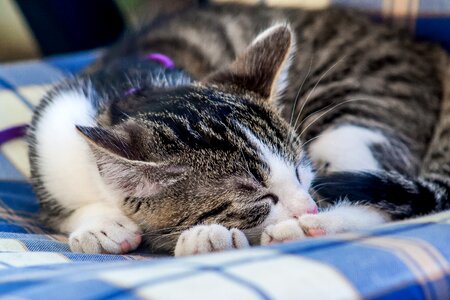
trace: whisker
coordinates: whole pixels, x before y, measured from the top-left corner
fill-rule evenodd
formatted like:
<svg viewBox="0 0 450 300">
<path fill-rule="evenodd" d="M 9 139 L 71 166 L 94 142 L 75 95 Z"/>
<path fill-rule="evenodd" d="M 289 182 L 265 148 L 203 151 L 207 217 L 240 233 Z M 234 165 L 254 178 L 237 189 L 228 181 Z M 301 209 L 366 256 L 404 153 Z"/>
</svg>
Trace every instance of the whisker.
<svg viewBox="0 0 450 300">
<path fill-rule="evenodd" d="M 299 96 L 306 81 L 310 74 L 311 68 L 312 70 L 313 57 L 312 55 L 307 73 L 303 79 L 303 80 L 297 92 L 293 106 L 291 113 L 289 124 L 292 125 L 292 122 L 295 111 L 299 98 Z"/>
<path fill-rule="evenodd" d="M 333 101 L 335 102 L 329 104 L 324 107 L 317 110 L 309 114 L 310 115 L 300 122 L 294 130 L 296 131 L 307 121 L 308 117 L 315 114 L 316 114 L 325 110 L 331 107 L 332 107 L 337 104 L 337 101 Z"/>
<path fill-rule="evenodd" d="M 313 87 L 313 89 L 308 93 L 307 97 L 303 103 L 298 114 L 297 115 L 294 125 L 294 128 L 296 128 L 296 125 L 303 111 L 303 110 L 311 96 L 317 87 L 318 85 L 329 72 L 333 69 L 346 58 L 346 55 L 345 55 L 335 63 L 327 70 L 323 73 L 319 79 Z"/>
<path fill-rule="evenodd" d="M 309 124 L 300 132 L 299 136 L 301 137 L 302 135 L 307 129 L 321 118 L 326 115 L 326 114 L 331 112 L 340 106 L 350 102 L 359 101 L 364 101 L 362 100 L 369 101 L 371 100 L 369 99 L 364 99 L 359 98 L 355 99 L 350 99 L 337 104 L 331 108 L 320 115 Z M 296 130 L 298 129 L 297 127 Z"/>
<path fill-rule="evenodd" d="M 168 227 L 156 229 L 147 230 L 149 231 L 146 233 L 144 233 L 144 235 L 151 234 L 157 234 L 161 232 L 168 231 L 172 231 L 177 230 L 182 231 L 190 228 L 193 225 L 179 225 L 181 226 Z"/>
<path fill-rule="evenodd" d="M 328 187 L 326 186 L 338 185 L 338 183 L 328 182 L 330 183 L 325 183 L 315 186 L 313 190 L 314 194 L 315 194 L 319 193 L 321 189 Z"/>
<path fill-rule="evenodd" d="M 314 137 L 309 139 L 309 140 L 302 144 L 302 147 L 304 147 L 311 142 L 317 139 L 323 135 L 324 134 L 320 134 Z"/>
</svg>

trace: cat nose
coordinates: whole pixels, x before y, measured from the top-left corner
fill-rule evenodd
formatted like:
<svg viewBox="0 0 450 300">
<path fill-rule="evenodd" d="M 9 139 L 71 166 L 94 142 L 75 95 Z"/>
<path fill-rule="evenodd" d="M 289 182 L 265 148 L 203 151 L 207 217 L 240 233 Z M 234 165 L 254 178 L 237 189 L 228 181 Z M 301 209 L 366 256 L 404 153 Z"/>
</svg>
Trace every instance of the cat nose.
<svg viewBox="0 0 450 300">
<path fill-rule="evenodd" d="M 314 204 L 314 205 L 307 209 L 306 212 L 308 214 L 317 214 L 318 212 L 318 208 L 316 204 Z"/>
<path fill-rule="evenodd" d="M 318 212 L 318 208 L 316 204 L 314 203 L 315 204 L 311 204 L 306 210 L 302 210 L 302 211 L 297 213 L 297 212 L 292 214 L 293 219 L 294 218 L 297 218 L 305 214 L 317 214 Z"/>
</svg>

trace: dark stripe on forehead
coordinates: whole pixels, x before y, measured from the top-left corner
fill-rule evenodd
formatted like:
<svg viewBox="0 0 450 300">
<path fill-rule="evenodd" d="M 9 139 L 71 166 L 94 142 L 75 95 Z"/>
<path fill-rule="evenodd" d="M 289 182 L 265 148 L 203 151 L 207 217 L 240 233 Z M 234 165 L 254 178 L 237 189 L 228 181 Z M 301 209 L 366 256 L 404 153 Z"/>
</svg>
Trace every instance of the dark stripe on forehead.
<svg viewBox="0 0 450 300">
<path fill-rule="evenodd" d="M 270 112 L 265 108 L 255 103 L 251 102 L 249 103 L 248 104 L 248 108 L 251 114 L 254 116 L 256 121 L 263 121 L 267 127 L 273 130 L 276 138 L 280 140 L 284 140 L 286 136 L 286 128 L 280 126 L 274 123 L 275 119 L 279 116 L 275 116 L 273 112 Z"/>
<path fill-rule="evenodd" d="M 160 117 L 156 120 L 152 120 L 164 128 L 169 129 L 174 135 L 169 135 L 161 130 L 160 133 L 167 139 L 175 143 L 182 143 L 188 147 L 194 149 L 213 149 L 225 151 L 236 151 L 237 147 L 235 143 L 226 138 L 226 134 L 230 129 L 222 123 L 218 122 L 210 122 L 206 123 L 204 119 L 197 122 L 190 122 L 184 119 L 177 119 L 165 117 L 165 118 Z"/>
</svg>

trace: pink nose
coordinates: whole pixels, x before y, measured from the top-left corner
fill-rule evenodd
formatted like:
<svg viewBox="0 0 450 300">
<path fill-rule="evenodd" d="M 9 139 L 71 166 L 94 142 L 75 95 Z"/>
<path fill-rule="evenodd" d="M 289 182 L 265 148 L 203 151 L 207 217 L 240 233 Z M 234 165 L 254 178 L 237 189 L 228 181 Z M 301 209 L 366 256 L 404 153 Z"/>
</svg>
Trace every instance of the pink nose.
<svg viewBox="0 0 450 300">
<path fill-rule="evenodd" d="M 314 204 L 314 206 L 312 206 L 306 210 L 306 213 L 309 214 L 316 214 L 318 213 L 318 209 L 317 205 Z"/>
<path fill-rule="evenodd" d="M 304 214 L 317 214 L 318 212 L 318 208 L 316 204 L 314 204 L 302 212 L 300 213 L 294 213 L 292 216 L 292 217 L 297 218 Z"/>
</svg>

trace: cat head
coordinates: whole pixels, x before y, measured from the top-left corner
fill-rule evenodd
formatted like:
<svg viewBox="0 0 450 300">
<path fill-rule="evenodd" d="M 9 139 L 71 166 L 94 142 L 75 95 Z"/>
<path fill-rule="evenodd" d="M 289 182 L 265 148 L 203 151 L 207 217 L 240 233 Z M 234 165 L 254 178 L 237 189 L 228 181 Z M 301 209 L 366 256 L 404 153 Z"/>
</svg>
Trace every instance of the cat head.
<svg viewBox="0 0 450 300">
<path fill-rule="evenodd" d="M 123 206 L 129 215 L 140 224 L 145 231 L 165 234 L 169 237 L 193 225 L 216 223 L 245 230 L 258 232 L 266 225 L 307 213 L 316 213 L 318 208 L 308 192 L 313 176 L 310 163 L 294 130 L 281 116 L 277 100 L 285 85 L 286 76 L 294 46 L 293 36 L 289 27 L 285 25 L 277 25 L 263 32 L 253 42 L 233 63 L 193 84 L 174 88 L 141 90 L 138 94 L 128 97 L 142 97 L 148 105 L 146 109 L 111 127 L 77 127 L 90 145 L 100 173 L 107 185 L 124 200 Z M 166 246 L 154 243 L 155 248 Z"/>
</svg>

